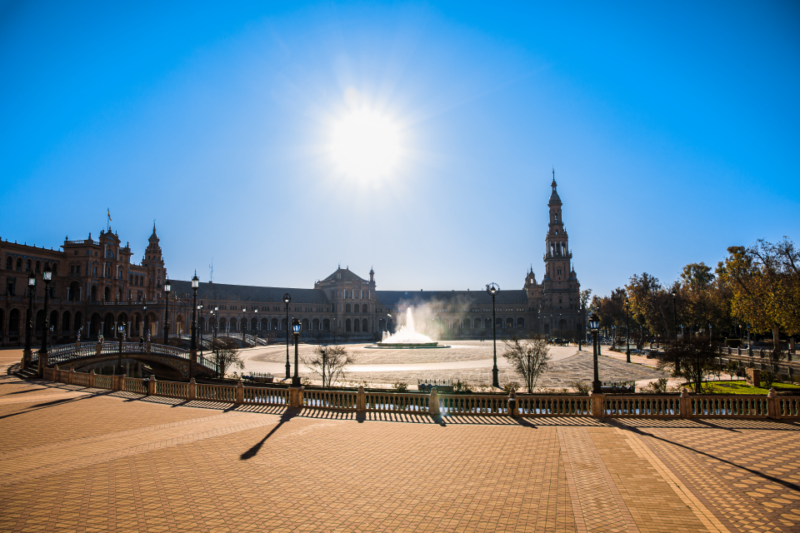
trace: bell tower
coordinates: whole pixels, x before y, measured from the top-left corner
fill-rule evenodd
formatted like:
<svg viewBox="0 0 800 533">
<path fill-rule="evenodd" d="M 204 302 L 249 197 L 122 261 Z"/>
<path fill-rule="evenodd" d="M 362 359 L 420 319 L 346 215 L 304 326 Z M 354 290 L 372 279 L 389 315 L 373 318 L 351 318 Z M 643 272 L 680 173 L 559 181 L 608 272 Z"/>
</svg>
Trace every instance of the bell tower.
<svg viewBox="0 0 800 533">
<path fill-rule="evenodd" d="M 558 194 L 553 169 L 552 190 L 548 204 L 549 208 L 549 217 L 548 232 L 546 236 L 546 249 L 544 258 L 546 269 L 545 280 L 554 283 L 556 287 L 562 286 L 559 282 L 565 282 L 569 279 L 571 270 L 570 265 L 572 256 L 568 244 L 568 236 L 562 218 L 562 203 Z"/>
</svg>

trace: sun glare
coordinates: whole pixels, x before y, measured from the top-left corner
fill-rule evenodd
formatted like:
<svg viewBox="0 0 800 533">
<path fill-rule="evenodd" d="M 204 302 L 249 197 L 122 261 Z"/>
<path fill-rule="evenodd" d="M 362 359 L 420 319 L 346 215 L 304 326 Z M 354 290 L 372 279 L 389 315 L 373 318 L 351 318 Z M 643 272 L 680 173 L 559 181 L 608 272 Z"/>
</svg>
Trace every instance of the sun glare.
<svg viewBox="0 0 800 533">
<path fill-rule="evenodd" d="M 399 150 L 398 133 L 394 124 L 386 118 L 375 113 L 367 111 L 358 111 L 348 115 L 335 127 L 334 131 L 332 148 L 333 154 L 342 172 L 360 178 L 371 179 L 384 176 L 390 172 L 397 159 Z"/>
</svg>

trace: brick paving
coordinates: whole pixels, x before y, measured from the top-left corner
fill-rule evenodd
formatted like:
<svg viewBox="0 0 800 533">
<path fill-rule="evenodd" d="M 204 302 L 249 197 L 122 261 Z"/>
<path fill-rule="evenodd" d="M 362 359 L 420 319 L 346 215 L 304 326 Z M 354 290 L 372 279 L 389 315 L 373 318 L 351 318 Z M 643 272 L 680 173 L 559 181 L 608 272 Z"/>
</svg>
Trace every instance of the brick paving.
<svg viewBox="0 0 800 533">
<path fill-rule="evenodd" d="M 755 420 L 596 420 L 588 418 L 513 419 L 447 416 L 440 423 L 424 416 L 376 414 L 357 419 L 353 414 L 247 407 L 157 398 L 21 380 L 5 373 L 20 351 L 0 351 L 0 531 L 143 531 L 414 532 L 562 531 L 695 532 L 800 531 L 800 424 Z"/>
</svg>

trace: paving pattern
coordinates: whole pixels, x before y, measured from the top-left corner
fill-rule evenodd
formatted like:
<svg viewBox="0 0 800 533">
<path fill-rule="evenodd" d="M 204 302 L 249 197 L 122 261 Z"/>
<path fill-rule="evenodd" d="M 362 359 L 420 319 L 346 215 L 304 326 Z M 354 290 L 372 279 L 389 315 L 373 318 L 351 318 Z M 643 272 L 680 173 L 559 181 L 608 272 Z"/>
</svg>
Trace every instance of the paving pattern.
<svg viewBox="0 0 800 533">
<path fill-rule="evenodd" d="M 755 420 L 599 420 L 584 418 L 512 419 L 503 417 L 446 417 L 439 422 L 426 416 L 375 414 L 357 419 L 353 414 L 251 407 L 146 397 L 43 382 L 24 382 L 5 373 L 20 352 L 0 350 L 0 531 L 115 531 L 440 532 L 539 531 L 703 532 L 800 531 L 800 424 Z"/>
</svg>

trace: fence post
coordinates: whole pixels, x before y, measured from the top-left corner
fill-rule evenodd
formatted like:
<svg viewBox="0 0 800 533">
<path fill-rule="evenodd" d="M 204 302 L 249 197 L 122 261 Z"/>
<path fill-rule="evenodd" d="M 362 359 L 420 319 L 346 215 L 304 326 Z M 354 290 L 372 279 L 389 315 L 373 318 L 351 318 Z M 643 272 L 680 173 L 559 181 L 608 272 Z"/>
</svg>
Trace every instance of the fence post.
<svg viewBox="0 0 800 533">
<path fill-rule="evenodd" d="M 432 416 L 440 416 L 440 408 L 439 404 L 438 393 L 436 387 L 432 387 L 429 398 L 429 414 Z"/>
<path fill-rule="evenodd" d="M 187 399 L 191 401 L 196 399 L 196 388 L 197 386 L 194 377 L 192 377 L 189 383 L 188 388 L 188 397 Z"/>
<path fill-rule="evenodd" d="M 508 404 L 508 410 L 511 417 L 516 418 L 518 417 L 518 405 L 516 397 L 516 392 L 512 390 L 509 395 Z"/>
<path fill-rule="evenodd" d="M 90 374 L 89 381 L 89 387 L 91 388 L 95 388 L 96 374 L 94 369 L 93 369 Z"/>
<path fill-rule="evenodd" d="M 238 405 L 242 405 L 244 402 L 244 390 L 243 381 L 240 379 L 237 383 L 236 387 L 236 391 L 235 404 Z"/>
<path fill-rule="evenodd" d="M 74 366 L 70 371 L 68 375 L 68 384 L 73 384 L 73 380 L 75 372 Z"/>
<path fill-rule="evenodd" d="M 98 342 L 95 346 L 95 351 L 97 356 L 100 356 L 102 352 L 102 342 Z"/>
<path fill-rule="evenodd" d="M 366 396 L 363 385 L 359 385 L 358 391 L 357 393 L 356 412 L 366 412 Z"/>
<path fill-rule="evenodd" d="M 148 390 L 147 394 L 150 395 L 156 395 L 157 391 L 157 380 L 155 375 L 151 375 L 149 378 L 148 385 Z"/>
<path fill-rule="evenodd" d="M 691 397 L 686 389 L 682 389 L 679 400 L 680 404 L 679 408 L 680 410 L 680 418 L 691 418 L 692 414 L 691 405 Z"/>
<path fill-rule="evenodd" d="M 774 388 L 770 388 L 767 398 L 768 414 L 768 418 L 773 419 L 779 419 L 780 415 L 778 407 L 778 399 L 776 390 Z"/>
<path fill-rule="evenodd" d="M 112 391 L 119 391 L 123 390 L 124 386 L 124 380 L 127 375 L 123 374 L 118 376 L 114 375 L 112 378 Z"/>
<path fill-rule="evenodd" d="M 592 405 L 591 410 L 591 417 L 600 419 L 605 417 L 604 406 L 603 406 L 606 394 L 602 393 L 591 393 L 591 401 Z"/>
</svg>

